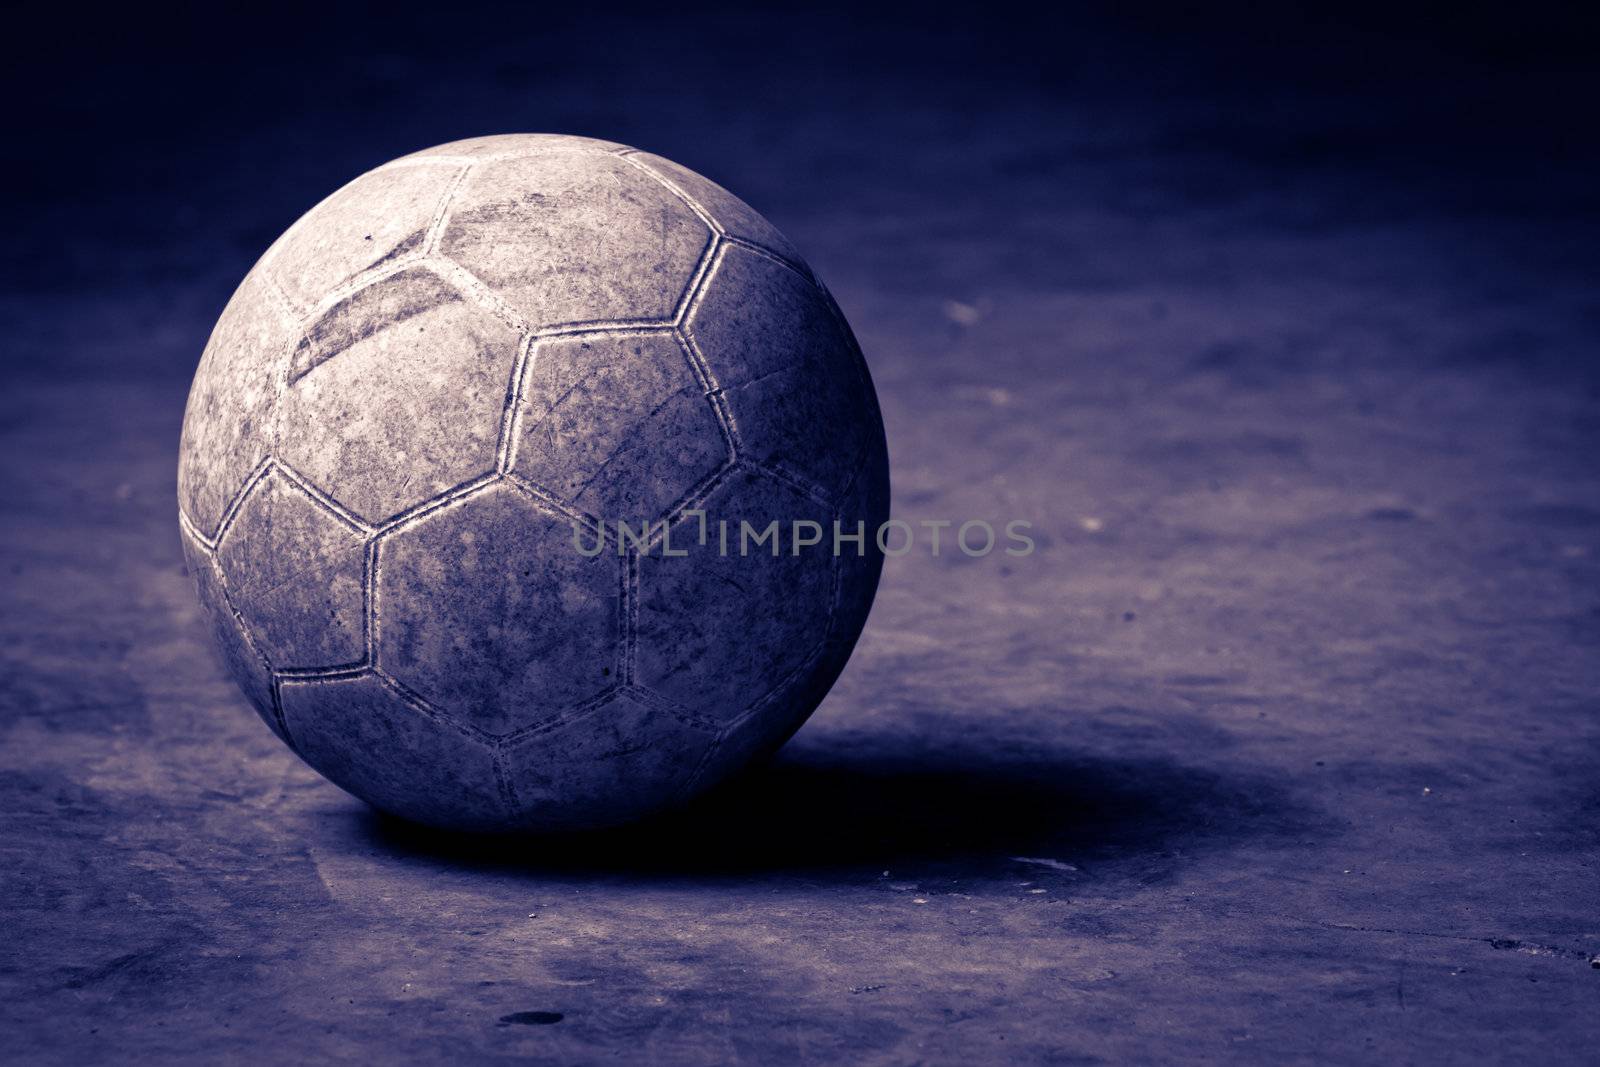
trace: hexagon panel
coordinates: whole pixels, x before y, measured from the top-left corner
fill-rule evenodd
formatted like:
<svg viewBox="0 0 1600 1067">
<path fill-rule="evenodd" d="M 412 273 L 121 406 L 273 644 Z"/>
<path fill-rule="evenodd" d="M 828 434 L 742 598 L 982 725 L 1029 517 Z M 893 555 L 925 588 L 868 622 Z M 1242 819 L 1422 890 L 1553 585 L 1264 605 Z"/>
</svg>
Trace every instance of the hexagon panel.
<svg viewBox="0 0 1600 1067">
<path fill-rule="evenodd" d="M 880 430 L 854 341 L 834 316 L 826 296 L 807 279 L 766 256 L 738 246 L 727 246 L 687 327 L 731 411 L 741 453 L 804 481 L 834 500 L 848 483 Z"/>
<path fill-rule="evenodd" d="M 498 736 L 545 721 L 621 682 L 620 563 L 610 552 L 587 559 L 576 550 L 569 521 L 541 510 L 510 485 L 498 484 L 425 516 L 380 542 L 378 586 L 378 658 L 384 669 L 458 721 Z"/>
<path fill-rule="evenodd" d="M 503 756 L 504 769 L 517 801 L 520 819 L 530 826 L 551 829 L 619 824 L 672 803 L 683 794 L 714 736 L 682 722 L 626 693 L 618 693 L 601 705 L 556 728 L 542 731 L 506 746 Z"/>
<path fill-rule="evenodd" d="M 827 685 L 816 683 L 816 671 L 792 679 L 770 695 L 767 713 L 752 715 L 723 731 L 709 756 L 701 765 L 690 787 L 692 796 L 701 794 L 727 780 L 770 759 L 804 722 L 827 692 Z M 826 682 L 831 683 L 834 676 L 826 676 Z"/>
<path fill-rule="evenodd" d="M 686 551 L 682 557 L 654 553 L 641 557 L 636 672 L 638 682 L 685 706 L 697 716 L 721 724 L 730 722 L 803 663 L 826 637 L 833 592 L 834 559 L 831 549 L 831 515 L 814 501 L 765 474 L 738 469 L 706 499 L 707 544 L 698 544 L 698 519 L 688 515 L 672 527 L 672 551 Z M 794 520 L 812 520 L 823 528 L 824 543 L 791 553 L 791 533 Z M 779 522 L 780 553 L 773 557 L 767 544 L 741 543 L 741 521 L 758 534 L 774 521 Z M 718 522 L 726 520 L 729 532 L 727 555 L 723 554 Z"/>
<path fill-rule="evenodd" d="M 288 731 L 298 752 L 311 766 L 345 790 L 389 812 L 426 824 L 487 830 L 505 825 L 505 805 L 498 787 L 492 748 L 418 709 L 372 674 L 340 679 L 286 680 L 280 684 L 280 698 Z"/>
<path fill-rule="evenodd" d="M 364 536 L 275 469 L 255 484 L 241 505 L 216 553 L 229 584 L 233 604 L 273 664 L 280 669 L 348 665 L 362 659 L 364 647 L 363 610 Z"/>
<path fill-rule="evenodd" d="M 887 450 L 881 446 L 868 448 L 850 482 L 835 498 L 835 518 L 844 532 L 853 534 L 859 528 L 863 536 L 861 551 L 851 542 L 842 542 L 837 562 L 840 569 L 840 606 L 834 617 L 830 638 L 845 642 L 846 657 L 858 636 L 878 583 L 884 559 L 876 547 L 875 533 L 890 517 L 890 476 Z"/>
<path fill-rule="evenodd" d="M 476 164 L 453 199 L 439 250 L 472 273 L 537 328 L 561 323 L 668 318 L 672 314 L 712 236 L 709 230 L 680 199 L 626 161 L 600 152 L 564 152 Z"/>
<path fill-rule="evenodd" d="M 221 575 L 211 558 L 185 530 L 181 537 L 187 569 L 195 581 L 198 595 L 224 667 L 259 715 L 278 736 L 286 741 L 273 709 L 271 668 L 243 631 L 228 604 Z"/>
<path fill-rule="evenodd" d="M 356 178 L 313 208 L 275 247 L 267 259 L 268 267 L 292 299 L 305 311 L 315 307 L 331 290 L 365 270 L 414 252 L 419 254 L 436 211 L 458 175 L 460 167 L 400 167 L 373 171 Z"/>
<path fill-rule="evenodd" d="M 208 536 L 214 536 L 229 503 L 268 451 L 278 382 L 296 329 L 258 269 L 247 276 L 233 295 L 205 349 L 188 398 L 180 446 L 179 501 L 193 523 Z"/>
<path fill-rule="evenodd" d="M 647 153 L 636 153 L 629 158 L 660 175 L 690 197 L 717 222 L 728 235 L 762 246 L 798 264 L 801 260 L 799 254 L 779 230 L 742 200 L 718 184 L 670 160 Z"/>
<path fill-rule="evenodd" d="M 310 328 L 295 350 L 292 379 L 281 415 L 283 458 L 320 488 L 369 522 L 379 522 L 493 468 L 505 399 L 520 340 L 514 330 L 424 268 L 410 268 L 361 290 L 330 310 Z"/>
<path fill-rule="evenodd" d="M 634 525 L 655 519 L 731 458 L 720 423 L 679 342 L 668 332 L 644 334 L 589 335 L 543 340 L 535 348 L 520 402 L 519 438 L 514 469 L 572 506 L 606 520 L 625 520 Z"/>
</svg>

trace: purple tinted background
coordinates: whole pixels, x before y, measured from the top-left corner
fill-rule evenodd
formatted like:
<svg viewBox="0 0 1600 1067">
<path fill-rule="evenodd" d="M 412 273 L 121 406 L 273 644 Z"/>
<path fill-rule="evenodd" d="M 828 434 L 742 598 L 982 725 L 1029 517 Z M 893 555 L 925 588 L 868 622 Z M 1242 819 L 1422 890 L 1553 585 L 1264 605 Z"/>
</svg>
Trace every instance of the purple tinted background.
<svg viewBox="0 0 1600 1067">
<path fill-rule="evenodd" d="M 13 16 L 5 274 L 0 694 L 6 956 L 0 967 L 0 1051 L 25 1060 L 416 1057 L 820 1060 L 1580 1060 L 1596 1046 L 1600 569 L 1596 140 L 1593 26 L 1557 8 L 1112 9 L 1057 15 L 814 12 L 488 13 L 395 7 Z M 773 767 L 677 820 L 636 832 L 560 844 L 456 843 L 378 820 L 293 760 L 250 715 L 209 652 L 174 530 L 174 452 L 188 376 L 228 292 L 267 243 L 317 199 L 358 172 L 427 143 L 512 130 L 557 130 L 629 142 L 679 160 L 739 191 L 792 237 L 837 295 L 871 360 L 886 414 L 901 517 L 1033 521 L 1041 548 L 1025 561 L 915 554 L 890 562 L 868 632 L 835 692 Z"/>
</svg>

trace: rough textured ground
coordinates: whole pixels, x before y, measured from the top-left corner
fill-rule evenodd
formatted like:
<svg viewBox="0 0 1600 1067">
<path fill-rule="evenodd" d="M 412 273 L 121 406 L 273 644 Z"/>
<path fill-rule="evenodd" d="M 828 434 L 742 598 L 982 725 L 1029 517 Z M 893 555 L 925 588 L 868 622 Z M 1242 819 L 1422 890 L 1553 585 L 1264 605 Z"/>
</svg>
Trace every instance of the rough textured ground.
<svg viewBox="0 0 1600 1067">
<path fill-rule="evenodd" d="M 1561 81 L 1488 78 L 1480 61 L 1366 49 L 1358 86 L 1205 63 L 1174 38 L 1091 27 L 1055 42 L 1069 78 L 911 33 L 811 36 L 790 26 L 725 20 L 715 31 L 656 24 L 618 44 L 599 29 L 487 33 L 440 57 L 377 47 L 338 66 L 298 60 L 277 41 L 206 94 L 154 79 L 131 106 L 110 87 L 64 89 L 63 115 L 83 102 L 159 115 L 118 174 L 69 136 L 28 151 L 38 206 L 18 217 L 1 310 L 8 378 L 0 395 L 0 642 L 1 1056 L 12 1062 L 425 1061 L 1290 1062 L 1593 1061 L 1600 994 L 1600 495 L 1592 170 L 1544 126 L 1507 115 Z M 383 159 L 458 135 L 556 128 L 650 147 L 724 181 L 783 227 L 830 285 L 863 341 L 884 406 L 901 518 L 1032 520 L 1040 550 L 1025 560 L 919 552 L 890 561 L 864 640 L 834 692 L 774 766 L 675 821 L 597 839 L 463 842 L 380 820 L 296 761 L 248 710 L 215 661 L 181 557 L 175 513 L 175 452 L 189 371 L 230 288 L 267 241 L 328 188 Z M 1395 55 L 1455 82 L 1384 81 Z"/>
</svg>

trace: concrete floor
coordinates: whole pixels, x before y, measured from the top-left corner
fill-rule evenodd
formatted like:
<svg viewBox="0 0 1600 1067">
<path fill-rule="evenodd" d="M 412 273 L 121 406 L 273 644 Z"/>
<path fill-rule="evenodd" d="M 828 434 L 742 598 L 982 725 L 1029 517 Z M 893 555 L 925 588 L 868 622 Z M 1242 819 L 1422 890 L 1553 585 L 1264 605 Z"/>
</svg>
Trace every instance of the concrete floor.
<svg viewBox="0 0 1600 1067">
<path fill-rule="evenodd" d="M 1599 310 L 1583 261 L 1596 229 L 1558 163 L 1507 169 L 1414 136 L 1435 126 L 1387 101 L 1312 92 L 1271 106 L 1218 80 L 1154 88 L 1135 79 L 1055 97 L 1017 81 L 832 80 L 799 97 L 781 69 L 745 99 L 700 76 L 660 100 L 613 71 L 543 75 L 482 44 L 495 63 L 360 68 L 355 84 L 405 86 L 437 73 L 431 92 L 356 93 L 313 117 L 288 107 L 224 145 L 198 142 L 94 197 L 71 189 L 20 222 L 15 247 L 36 257 L 0 303 L 10 370 L 0 397 L 0 851 L 0 1057 L 10 1062 L 862 1062 L 1591 1062 L 1600 1040 L 1600 378 L 1594 371 Z M 867 632 L 838 687 L 776 763 L 679 817 L 632 831 L 563 841 L 454 841 L 381 819 L 298 763 L 251 714 L 212 656 L 178 549 L 173 459 L 188 374 L 223 298 L 250 258 L 322 188 L 416 144 L 516 127 L 567 130 L 644 144 L 727 181 L 786 229 L 835 291 L 870 359 L 887 419 L 899 517 L 1033 521 L 1041 549 L 1029 559 L 915 553 L 890 561 Z M 760 75 L 749 47 L 728 47 L 723 77 Z M 1089 72 L 1117 66 L 1092 37 L 1077 53 Z M 310 123 L 327 150 L 295 152 Z M 1150 57 L 1120 36 L 1121 61 Z"/>
</svg>

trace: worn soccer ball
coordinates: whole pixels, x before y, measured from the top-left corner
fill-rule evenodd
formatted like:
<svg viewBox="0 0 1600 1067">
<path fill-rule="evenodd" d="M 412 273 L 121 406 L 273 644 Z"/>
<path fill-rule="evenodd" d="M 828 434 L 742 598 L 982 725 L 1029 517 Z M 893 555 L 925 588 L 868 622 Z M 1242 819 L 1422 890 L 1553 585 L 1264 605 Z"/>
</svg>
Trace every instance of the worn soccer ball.
<svg viewBox="0 0 1600 1067">
<path fill-rule="evenodd" d="M 491 830 L 583 828 L 618 824 L 681 802 L 783 743 L 816 707 L 843 667 L 869 612 L 882 561 L 872 533 L 888 515 L 888 469 L 881 417 L 863 356 L 833 300 L 782 234 L 732 194 L 680 165 L 619 145 L 568 136 L 516 135 L 465 140 L 398 159 L 351 181 L 293 224 L 245 277 L 210 337 L 189 395 L 179 459 L 180 528 L 189 566 L 229 671 L 271 729 L 316 771 L 380 809 L 434 826 Z"/>
</svg>

